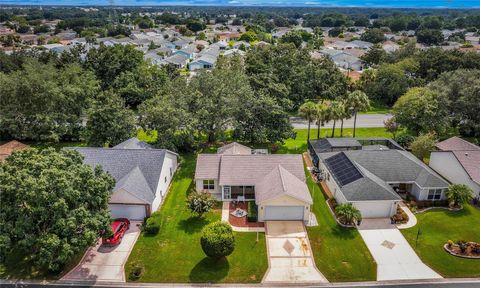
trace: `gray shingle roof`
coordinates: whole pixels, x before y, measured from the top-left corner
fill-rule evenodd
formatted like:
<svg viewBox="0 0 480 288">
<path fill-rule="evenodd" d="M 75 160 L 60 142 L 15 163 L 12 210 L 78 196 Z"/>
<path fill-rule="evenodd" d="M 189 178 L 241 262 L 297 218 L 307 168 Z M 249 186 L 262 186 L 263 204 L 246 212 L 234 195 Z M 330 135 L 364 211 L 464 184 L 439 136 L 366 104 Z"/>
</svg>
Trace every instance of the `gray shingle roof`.
<svg viewBox="0 0 480 288">
<path fill-rule="evenodd" d="M 153 149 L 153 146 L 145 142 L 141 141 L 137 138 L 135 137 L 133 137 L 129 139 L 113 147 L 113 148 L 124 149 Z"/>
<path fill-rule="evenodd" d="M 429 167 L 419 160 L 409 152 L 393 149 L 388 150 L 355 150 L 343 151 L 347 157 L 355 163 L 361 166 L 385 182 L 415 182 L 421 187 L 433 187 L 444 188 L 448 187 L 448 183 Z M 322 159 L 326 159 L 340 152 L 332 152 L 328 153 L 319 153 L 318 156 Z"/>
<path fill-rule="evenodd" d="M 84 158 L 83 162 L 94 167 L 99 165 L 113 177 L 116 181 L 116 185 L 113 191 L 123 190 L 127 190 L 136 197 L 145 201 L 151 204 L 155 196 L 155 192 L 157 189 L 160 175 L 167 150 L 161 149 L 132 149 L 110 148 L 89 148 L 75 147 L 70 149 L 78 151 Z"/>
<path fill-rule="evenodd" d="M 277 165 L 273 170 L 263 177 L 255 186 L 255 198 L 257 205 L 268 200 L 274 199 L 280 196 L 285 195 L 292 197 L 310 204 L 314 204 L 308 188 L 303 182 L 280 165 Z"/>
</svg>

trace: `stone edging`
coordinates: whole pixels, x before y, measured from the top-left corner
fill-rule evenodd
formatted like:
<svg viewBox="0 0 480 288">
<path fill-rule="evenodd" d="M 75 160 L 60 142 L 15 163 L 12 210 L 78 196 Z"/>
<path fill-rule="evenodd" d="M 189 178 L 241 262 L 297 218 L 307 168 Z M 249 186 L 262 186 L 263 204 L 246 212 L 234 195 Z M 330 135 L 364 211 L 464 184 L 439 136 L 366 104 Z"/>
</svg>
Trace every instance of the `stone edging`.
<svg viewBox="0 0 480 288">
<path fill-rule="evenodd" d="M 444 244 L 444 246 L 443 246 L 446 251 L 451 255 L 462 258 L 471 259 L 480 259 L 480 256 L 470 256 L 457 254 L 453 253 L 449 248 L 448 250 L 448 244 Z"/>
<path fill-rule="evenodd" d="M 355 225 L 347 225 L 340 222 L 336 216 L 329 203 L 328 204 L 328 200 L 326 200 L 326 204 L 329 209 L 329 210 L 331 213 L 337 224 L 343 227 L 348 228 L 354 228 L 357 226 Z"/>
<path fill-rule="evenodd" d="M 413 214 L 418 214 L 426 212 L 433 209 L 440 209 L 447 210 L 453 212 L 457 212 L 463 210 L 463 206 L 462 204 L 459 208 L 441 207 L 442 206 L 436 207 L 430 207 L 423 209 L 419 211 L 417 211 Z"/>
</svg>

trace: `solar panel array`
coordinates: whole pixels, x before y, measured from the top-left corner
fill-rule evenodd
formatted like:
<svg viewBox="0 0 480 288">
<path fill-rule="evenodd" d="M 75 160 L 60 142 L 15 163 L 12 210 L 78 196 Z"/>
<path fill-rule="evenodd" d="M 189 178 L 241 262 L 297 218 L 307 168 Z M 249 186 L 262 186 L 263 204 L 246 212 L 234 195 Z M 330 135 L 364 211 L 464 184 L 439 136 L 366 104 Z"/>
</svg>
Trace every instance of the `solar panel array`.
<svg viewBox="0 0 480 288">
<path fill-rule="evenodd" d="M 332 173 L 337 182 L 342 186 L 346 185 L 354 181 L 363 177 L 359 171 L 346 155 L 342 152 L 335 155 L 326 159 L 325 163 L 329 169 Z"/>
</svg>

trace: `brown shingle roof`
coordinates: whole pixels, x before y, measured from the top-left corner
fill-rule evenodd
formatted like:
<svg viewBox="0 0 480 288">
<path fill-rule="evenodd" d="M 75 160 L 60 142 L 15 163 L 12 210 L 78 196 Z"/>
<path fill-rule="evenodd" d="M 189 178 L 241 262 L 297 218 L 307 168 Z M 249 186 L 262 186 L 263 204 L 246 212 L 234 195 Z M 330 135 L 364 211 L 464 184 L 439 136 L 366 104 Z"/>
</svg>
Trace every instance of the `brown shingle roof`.
<svg viewBox="0 0 480 288">
<path fill-rule="evenodd" d="M 303 160 L 301 155 L 222 155 L 219 171 L 219 185 L 227 185 L 238 186 L 247 185 L 245 186 L 254 185 L 262 179 L 277 166 L 281 165 L 288 171 L 303 182 L 305 182 L 305 175 L 303 165 Z"/>
<path fill-rule="evenodd" d="M 452 152 L 458 160 L 472 180 L 477 183 L 480 184 L 480 148 L 479 150 L 473 151 L 452 151 Z"/>
<path fill-rule="evenodd" d="M 460 138 L 456 136 L 455 136 L 440 142 L 436 144 L 437 148 L 443 151 L 480 151 L 480 147 L 474 144 Z"/>
<path fill-rule="evenodd" d="M 283 195 L 287 195 L 310 204 L 314 204 L 307 185 L 280 165 L 278 165 L 260 181 L 255 186 L 255 193 L 256 203 L 259 204 Z"/>
<path fill-rule="evenodd" d="M 11 155 L 13 151 L 16 151 L 25 149 L 29 147 L 29 146 L 18 141 L 14 140 L 11 141 L 6 143 L 2 145 L 0 145 L 0 161 L 4 160 L 5 159 L 10 155 Z"/>
<path fill-rule="evenodd" d="M 225 154 L 244 155 L 248 155 L 252 154 L 251 148 L 248 147 L 243 145 L 236 142 L 231 143 L 223 146 L 217 149 L 217 154 Z"/>
</svg>

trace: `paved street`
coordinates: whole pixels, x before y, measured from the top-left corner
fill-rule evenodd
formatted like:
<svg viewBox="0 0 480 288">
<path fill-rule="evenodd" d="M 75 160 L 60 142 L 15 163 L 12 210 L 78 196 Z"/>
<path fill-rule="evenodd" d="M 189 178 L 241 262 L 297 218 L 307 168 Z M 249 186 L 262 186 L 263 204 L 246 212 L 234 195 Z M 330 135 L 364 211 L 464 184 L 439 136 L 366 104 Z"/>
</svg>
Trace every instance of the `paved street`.
<svg viewBox="0 0 480 288">
<path fill-rule="evenodd" d="M 357 117 L 357 128 L 367 128 L 384 127 L 383 121 L 391 117 L 391 114 L 359 114 Z M 304 129 L 308 128 L 308 123 L 304 119 L 297 117 L 291 117 L 290 120 L 292 124 L 295 129 Z M 344 120 L 344 128 L 353 128 L 354 121 L 353 116 L 352 118 Z M 333 121 L 330 121 L 320 128 L 331 128 L 333 125 Z M 312 128 L 316 128 L 315 123 L 311 122 Z M 340 124 L 338 121 L 336 127 L 340 128 Z"/>
<path fill-rule="evenodd" d="M 99 244 L 89 249 L 79 264 L 62 278 L 62 280 L 69 281 L 94 281 L 125 282 L 124 265 L 139 235 L 140 231 L 138 224 L 141 222 L 138 221 L 132 221 L 129 229 L 124 236 L 121 243 L 119 245 L 112 247 L 107 247 Z"/>
</svg>

